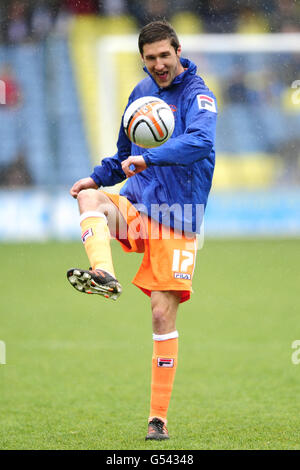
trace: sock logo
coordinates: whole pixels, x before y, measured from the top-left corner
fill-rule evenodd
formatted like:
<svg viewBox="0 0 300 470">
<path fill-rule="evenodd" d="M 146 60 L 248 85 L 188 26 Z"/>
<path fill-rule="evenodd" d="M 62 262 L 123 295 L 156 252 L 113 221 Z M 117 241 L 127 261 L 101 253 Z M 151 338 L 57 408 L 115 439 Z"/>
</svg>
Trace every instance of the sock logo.
<svg viewBox="0 0 300 470">
<path fill-rule="evenodd" d="M 157 367 L 162 367 L 173 368 L 174 366 L 174 359 L 172 358 L 162 358 L 158 357 L 157 360 Z"/>
<path fill-rule="evenodd" d="M 93 232 L 91 227 L 90 229 L 89 229 L 83 233 L 81 238 L 83 243 L 85 243 L 85 242 L 89 237 L 93 236 Z"/>
</svg>

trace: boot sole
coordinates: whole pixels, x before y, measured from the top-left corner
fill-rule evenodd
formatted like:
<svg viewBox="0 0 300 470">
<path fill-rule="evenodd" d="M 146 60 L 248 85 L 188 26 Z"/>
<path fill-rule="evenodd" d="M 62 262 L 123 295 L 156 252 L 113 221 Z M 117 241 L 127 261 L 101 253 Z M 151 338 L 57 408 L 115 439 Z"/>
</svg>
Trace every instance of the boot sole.
<svg viewBox="0 0 300 470">
<path fill-rule="evenodd" d="M 75 268 L 71 269 L 67 272 L 67 278 L 71 285 L 78 291 L 83 293 L 100 295 L 106 298 L 109 298 L 116 301 L 122 292 L 122 287 L 117 281 L 106 285 L 101 285 L 96 282 L 88 271 Z"/>
</svg>

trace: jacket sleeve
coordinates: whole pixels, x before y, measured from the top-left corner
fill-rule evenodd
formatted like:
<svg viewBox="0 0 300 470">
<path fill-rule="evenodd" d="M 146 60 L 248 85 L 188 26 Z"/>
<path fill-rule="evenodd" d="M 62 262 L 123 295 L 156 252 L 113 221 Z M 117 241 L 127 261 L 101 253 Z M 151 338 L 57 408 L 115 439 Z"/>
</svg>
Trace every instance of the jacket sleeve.
<svg viewBox="0 0 300 470">
<path fill-rule="evenodd" d="M 209 156 L 214 145 L 215 137 L 217 112 L 216 107 L 216 101 L 214 95 L 210 92 L 202 92 L 203 93 L 194 94 L 188 103 L 186 114 L 186 127 L 184 133 L 178 136 L 171 138 L 161 146 L 147 151 L 143 156 L 147 165 L 165 166 L 178 165 L 188 166 L 193 163 Z M 199 97 L 203 95 L 213 100 L 211 111 L 208 104 L 206 108 L 206 103 L 201 101 Z"/>
</svg>

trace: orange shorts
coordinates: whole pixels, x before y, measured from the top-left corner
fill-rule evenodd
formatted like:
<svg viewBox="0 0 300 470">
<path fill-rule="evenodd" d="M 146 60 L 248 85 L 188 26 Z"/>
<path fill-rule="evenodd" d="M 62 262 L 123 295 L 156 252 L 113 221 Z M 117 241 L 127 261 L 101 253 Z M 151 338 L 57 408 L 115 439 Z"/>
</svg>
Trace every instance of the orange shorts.
<svg viewBox="0 0 300 470">
<path fill-rule="evenodd" d="M 126 233 L 119 233 L 116 238 L 121 244 L 124 251 L 129 252 L 145 253 L 140 267 L 132 283 L 138 287 L 146 294 L 150 296 L 152 291 L 177 291 L 181 302 L 187 301 L 190 297 L 192 290 L 192 281 L 195 265 L 197 246 L 196 237 L 188 238 L 168 227 L 159 223 L 145 214 L 139 213 L 133 205 L 123 196 L 116 194 L 105 193 L 118 208 L 127 223 Z"/>
</svg>

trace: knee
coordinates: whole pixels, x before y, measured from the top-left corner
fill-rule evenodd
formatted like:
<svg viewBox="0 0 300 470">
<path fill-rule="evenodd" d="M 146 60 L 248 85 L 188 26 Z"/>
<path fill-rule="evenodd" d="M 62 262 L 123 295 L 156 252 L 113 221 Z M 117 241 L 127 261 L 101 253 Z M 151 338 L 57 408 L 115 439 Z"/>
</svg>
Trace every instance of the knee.
<svg viewBox="0 0 300 470">
<path fill-rule="evenodd" d="M 153 328 L 153 332 L 157 334 L 165 334 L 174 331 L 176 328 L 176 321 L 177 311 L 179 303 L 179 297 L 172 292 L 153 291 L 151 295 L 152 321 Z"/>
<path fill-rule="evenodd" d="M 88 202 L 86 201 L 92 200 L 92 201 L 99 198 L 99 195 L 96 193 L 99 192 L 95 189 L 91 189 L 84 189 L 80 191 L 77 197 L 78 202 L 81 203 Z M 100 190 L 99 193 L 100 195 Z"/>
<path fill-rule="evenodd" d="M 81 212 L 85 211 L 92 210 L 102 211 L 102 206 L 107 202 L 107 198 L 105 194 L 98 190 L 90 188 L 91 189 L 85 189 L 80 191 L 77 197 L 78 204 L 80 209 L 81 209 Z"/>
<path fill-rule="evenodd" d="M 165 330 L 170 328 L 169 323 L 170 323 L 170 319 L 168 314 L 168 310 L 166 307 L 160 306 L 159 305 L 152 308 L 152 319 L 154 331 L 159 331 L 162 335 L 165 331 Z"/>
</svg>

